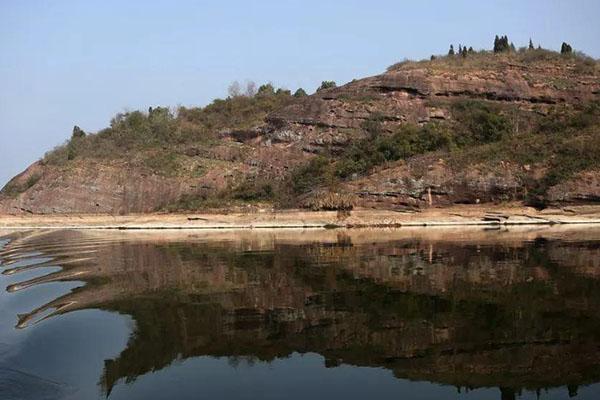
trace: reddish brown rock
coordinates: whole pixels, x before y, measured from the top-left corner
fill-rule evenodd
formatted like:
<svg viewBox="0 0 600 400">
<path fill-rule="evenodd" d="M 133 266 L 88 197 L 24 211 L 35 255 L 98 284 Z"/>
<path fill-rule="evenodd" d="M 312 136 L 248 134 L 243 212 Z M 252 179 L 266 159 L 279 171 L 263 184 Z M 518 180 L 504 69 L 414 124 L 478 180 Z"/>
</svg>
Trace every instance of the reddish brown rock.
<svg viewBox="0 0 600 400">
<path fill-rule="evenodd" d="M 600 201 L 600 171 L 585 171 L 578 174 L 574 177 L 549 189 L 548 193 L 550 201 L 559 202 L 581 202 Z"/>
<path fill-rule="evenodd" d="M 209 196 L 236 185 L 245 180 L 280 181 L 297 165 L 312 157 L 314 153 L 337 152 L 365 137 L 364 122 L 371 119 L 380 120 L 383 133 L 392 132 L 404 123 L 422 124 L 432 121 L 452 121 L 452 103 L 464 99 L 479 99 L 498 105 L 507 105 L 532 115 L 547 115 L 554 105 L 576 106 L 598 98 L 600 83 L 596 68 L 583 68 L 581 63 L 567 58 L 530 61 L 521 58 L 488 54 L 478 58 L 400 63 L 381 75 L 358 80 L 299 99 L 269 115 L 262 125 L 246 129 L 225 129 L 215 133 L 222 142 L 210 146 L 199 144 L 179 151 L 183 160 L 181 171 L 170 176 L 160 175 L 129 160 L 110 161 L 78 160 L 68 169 L 36 163 L 11 181 L 0 195 L 0 212 L 68 213 L 75 212 L 99 212 L 122 213 L 155 211 L 187 194 Z M 436 155 L 426 155 L 378 168 L 369 176 L 341 184 L 344 190 L 359 199 L 357 205 L 380 207 L 403 205 L 423 206 L 522 199 L 526 192 L 523 186 L 524 175 L 535 181 L 543 176 L 543 166 L 517 165 L 506 166 L 497 161 L 482 165 L 466 165 L 456 168 L 439 161 Z M 550 189 L 549 200 L 559 202 L 599 201 L 600 197 L 598 171 L 590 171 Z"/>
</svg>

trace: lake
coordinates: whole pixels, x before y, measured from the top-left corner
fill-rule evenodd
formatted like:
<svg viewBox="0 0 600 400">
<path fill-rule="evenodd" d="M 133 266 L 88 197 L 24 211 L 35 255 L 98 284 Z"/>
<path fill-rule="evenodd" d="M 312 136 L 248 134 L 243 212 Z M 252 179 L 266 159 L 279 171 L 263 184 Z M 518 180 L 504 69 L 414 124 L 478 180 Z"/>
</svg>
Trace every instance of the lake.
<svg viewBox="0 0 600 400">
<path fill-rule="evenodd" d="M 38 230 L 0 233 L 0 347 L 0 399 L 366 399 L 600 399 L 600 227 L 567 227 L 477 228 L 440 228 L 343 230 L 163 231 Z"/>
</svg>

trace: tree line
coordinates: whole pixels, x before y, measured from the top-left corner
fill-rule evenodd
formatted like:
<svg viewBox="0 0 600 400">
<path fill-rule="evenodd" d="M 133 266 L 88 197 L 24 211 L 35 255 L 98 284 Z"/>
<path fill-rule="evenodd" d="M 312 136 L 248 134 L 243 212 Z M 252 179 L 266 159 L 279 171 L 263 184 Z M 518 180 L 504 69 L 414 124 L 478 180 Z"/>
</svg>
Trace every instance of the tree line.
<svg viewBox="0 0 600 400">
<path fill-rule="evenodd" d="M 276 89 L 272 83 L 266 83 L 258 87 L 254 81 L 247 81 L 244 88 L 237 80 L 228 86 L 228 95 L 230 98 L 243 97 L 265 96 L 287 94 L 285 95 L 292 95 L 290 90 L 283 88 L 278 88 Z M 321 85 L 317 88 L 316 92 L 337 87 L 336 81 L 322 81 Z M 308 96 L 308 94 L 303 88 L 299 88 L 294 92 L 293 96 L 298 98 L 301 97 Z"/>
<path fill-rule="evenodd" d="M 493 53 L 515 52 L 516 48 L 513 42 L 510 42 L 507 35 L 500 36 L 496 35 L 493 44 Z M 475 52 L 471 46 L 467 47 L 459 44 L 458 49 L 458 53 L 455 49 L 453 44 L 450 44 L 448 56 L 453 56 L 457 55 L 464 57 Z M 563 42 L 560 49 L 561 54 L 569 54 L 573 52 L 572 46 L 565 42 Z M 535 50 L 535 48 L 532 40 L 530 37 L 527 49 L 530 50 Z M 541 49 L 539 43 L 537 49 Z M 435 59 L 435 55 L 430 58 Z"/>
</svg>

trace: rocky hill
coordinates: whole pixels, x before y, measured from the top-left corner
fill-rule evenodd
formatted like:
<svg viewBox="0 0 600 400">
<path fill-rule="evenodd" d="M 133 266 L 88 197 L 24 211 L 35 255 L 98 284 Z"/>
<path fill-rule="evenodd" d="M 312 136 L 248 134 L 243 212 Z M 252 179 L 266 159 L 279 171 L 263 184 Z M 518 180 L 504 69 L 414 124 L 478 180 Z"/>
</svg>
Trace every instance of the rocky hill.
<svg viewBox="0 0 600 400">
<path fill-rule="evenodd" d="M 587 203 L 600 201 L 600 63 L 583 55 L 526 50 L 498 53 L 484 51 L 396 64 L 380 75 L 353 81 L 341 87 L 327 87 L 308 97 L 263 85 L 256 94 L 232 96 L 203 108 L 154 109 L 117 115 L 106 129 L 92 135 L 75 128 L 72 138 L 10 181 L 0 193 L 0 212 L 65 213 L 126 213 L 257 206 L 286 208 L 347 209 L 354 207 L 395 208 L 441 206 L 450 204 L 518 201 L 542 207 L 551 203 Z"/>
</svg>

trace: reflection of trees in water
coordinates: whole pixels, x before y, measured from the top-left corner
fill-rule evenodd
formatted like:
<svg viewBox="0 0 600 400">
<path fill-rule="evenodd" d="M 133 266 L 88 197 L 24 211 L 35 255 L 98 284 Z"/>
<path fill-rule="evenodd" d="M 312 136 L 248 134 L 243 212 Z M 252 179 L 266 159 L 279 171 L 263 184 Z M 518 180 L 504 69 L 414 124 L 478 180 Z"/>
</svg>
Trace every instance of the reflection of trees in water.
<svg viewBox="0 0 600 400">
<path fill-rule="evenodd" d="M 542 240 L 532 243 L 485 245 L 417 240 L 354 244 L 351 236 L 342 234 L 329 243 L 286 244 L 274 242 L 267 245 L 250 242 L 196 243 L 133 241 L 108 241 L 99 243 L 92 260 L 64 265 L 64 270 L 44 279 L 67 279 L 76 273 L 89 284 L 49 304 L 50 309 L 61 305 L 60 313 L 94 306 L 131 315 L 138 325 L 125 350 L 116 359 L 107 361 L 101 383 L 107 393 L 121 378 L 129 382 L 146 373 L 167 367 L 176 359 L 205 355 L 229 357 L 230 363 L 268 361 L 297 352 L 316 352 L 323 355 L 329 368 L 343 363 L 391 368 L 397 377 L 440 382 L 464 387 L 501 386 L 502 398 L 514 398 L 521 388 L 533 389 L 566 384 L 583 384 L 600 380 L 600 319 L 594 312 L 600 305 L 600 283 L 596 280 L 598 248 L 597 242 L 566 243 Z M 70 246 L 87 246 L 86 238 L 69 237 Z M 561 258 L 573 247 L 577 247 L 577 257 Z M 65 239 L 43 240 L 51 255 L 50 243 Z"/>
</svg>

